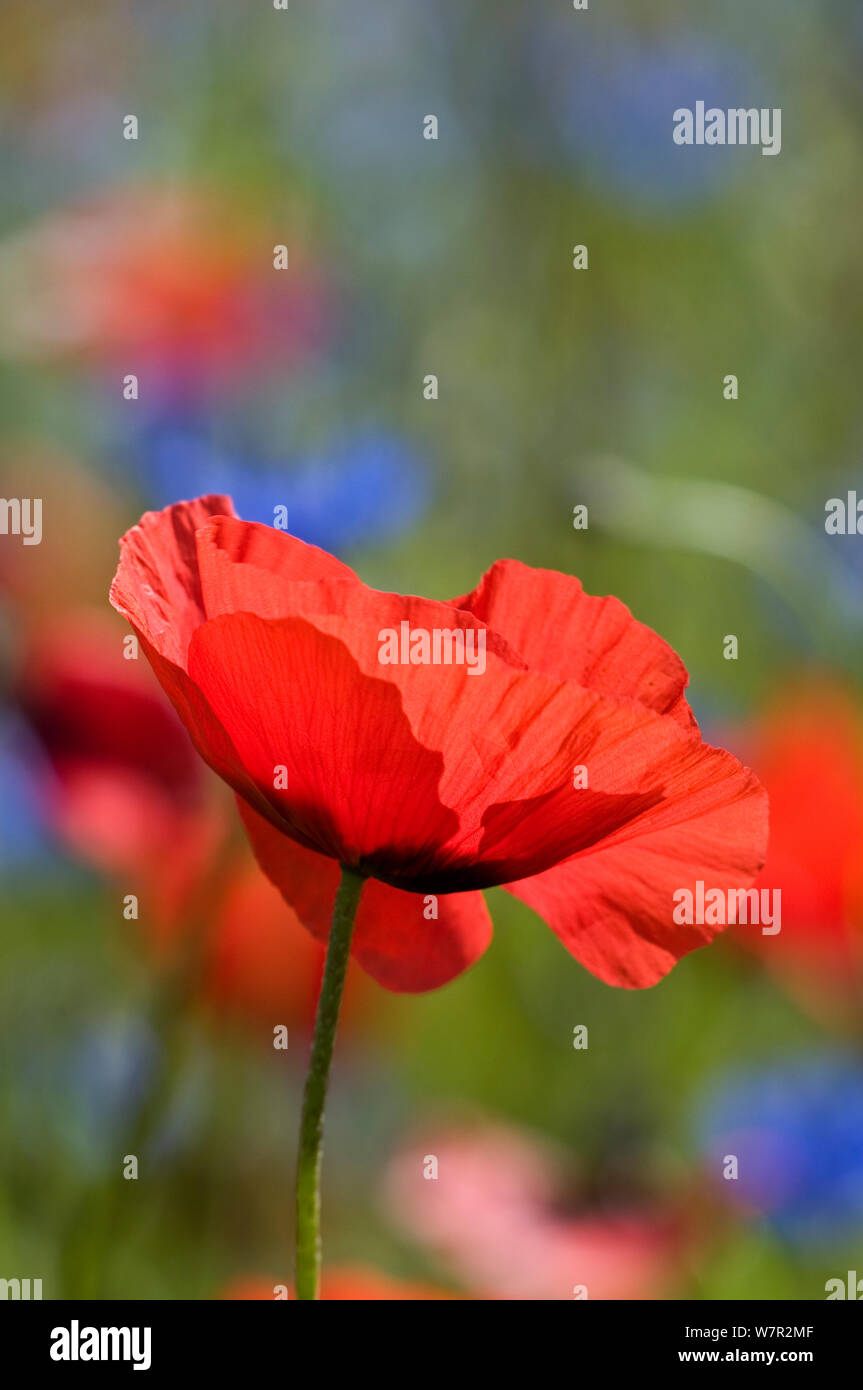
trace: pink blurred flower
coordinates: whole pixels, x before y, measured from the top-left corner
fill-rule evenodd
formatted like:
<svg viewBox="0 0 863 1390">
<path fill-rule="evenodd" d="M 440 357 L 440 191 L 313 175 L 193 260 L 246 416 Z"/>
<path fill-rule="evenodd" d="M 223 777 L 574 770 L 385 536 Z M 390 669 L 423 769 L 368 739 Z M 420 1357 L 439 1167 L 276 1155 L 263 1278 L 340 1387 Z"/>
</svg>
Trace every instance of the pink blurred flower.
<svg viewBox="0 0 863 1390">
<path fill-rule="evenodd" d="M 488 1298 L 512 1300 L 569 1300 L 585 1287 L 589 1300 L 659 1298 L 670 1277 L 679 1243 L 678 1219 L 669 1212 L 622 1207 L 614 1212 L 564 1212 L 558 1203 L 563 1190 L 563 1171 L 555 1155 L 534 1138 L 507 1127 L 490 1125 L 479 1128 L 444 1129 L 404 1148 L 392 1164 L 384 1186 L 387 1205 L 396 1222 L 416 1240 L 432 1249 L 466 1287 Z M 436 1159 L 437 1177 L 427 1177 Z"/>
</svg>

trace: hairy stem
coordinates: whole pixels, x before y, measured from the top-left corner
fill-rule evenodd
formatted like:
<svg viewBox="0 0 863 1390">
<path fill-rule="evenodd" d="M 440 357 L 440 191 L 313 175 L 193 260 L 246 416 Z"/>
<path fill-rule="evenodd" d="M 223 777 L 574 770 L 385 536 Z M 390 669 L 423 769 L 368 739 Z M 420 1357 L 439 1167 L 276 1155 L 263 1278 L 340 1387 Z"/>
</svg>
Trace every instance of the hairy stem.
<svg viewBox="0 0 863 1390">
<path fill-rule="evenodd" d="M 324 972 L 318 1003 L 310 1061 L 303 1098 L 297 1166 L 297 1219 L 296 1294 L 298 1299 L 314 1300 L 319 1297 L 321 1262 L 321 1205 L 320 1186 L 322 1159 L 324 1107 L 355 918 L 365 879 L 351 868 L 343 867 L 333 911 Z"/>
</svg>

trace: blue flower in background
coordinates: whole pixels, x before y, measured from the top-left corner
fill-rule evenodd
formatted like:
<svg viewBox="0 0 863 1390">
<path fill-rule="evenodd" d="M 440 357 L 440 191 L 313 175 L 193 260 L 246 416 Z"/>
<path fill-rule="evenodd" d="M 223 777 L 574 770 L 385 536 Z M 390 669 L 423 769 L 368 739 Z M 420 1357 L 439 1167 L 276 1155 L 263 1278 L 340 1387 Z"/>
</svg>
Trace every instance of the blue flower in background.
<svg viewBox="0 0 863 1390">
<path fill-rule="evenodd" d="M 777 106 L 763 77 L 753 73 L 737 51 L 717 40 L 677 34 L 643 36 L 620 31 L 609 40 L 607 33 L 574 35 L 554 25 L 542 28 L 532 52 L 534 69 L 531 79 L 547 96 L 551 136 L 540 130 L 535 137 L 555 168 L 559 159 L 576 164 L 578 172 L 600 191 L 607 191 L 630 207 L 633 202 L 649 212 L 696 202 L 723 190 L 730 180 L 751 171 L 753 159 L 764 162 L 757 149 L 743 151 L 725 146 L 677 146 L 672 139 L 674 110 L 681 108 L 695 109 L 697 100 L 722 109 Z"/>
<path fill-rule="evenodd" d="M 116 1162 L 118 1148 L 130 1130 L 137 1109 L 142 1103 L 158 1060 L 158 1042 L 145 1023 L 136 1018 L 101 1019 L 55 1039 L 25 1031 L 18 1039 L 18 1054 L 11 1059 L 24 1082 L 12 1095 L 13 1114 L 10 1128 L 24 1148 L 48 1143 L 61 1149 L 82 1171 L 97 1172 Z"/>
<path fill-rule="evenodd" d="M 101 1134 L 107 1129 L 114 1137 L 130 1124 L 136 1109 L 142 1102 L 156 1066 L 159 1048 L 156 1038 L 142 1021 L 133 1018 L 108 1022 L 88 1029 L 72 1046 L 64 1072 L 64 1083 L 76 1097 L 76 1107 L 89 1133 Z"/>
<path fill-rule="evenodd" d="M 857 1234 L 863 1229 L 863 1061 L 847 1054 L 827 1054 L 726 1079 L 703 1105 L 697 1127 L 700 1143 L 718 1175 L 728 1154 L 738 1158 L 738 1179 L 727 1183 L 737 1197 L 760 1212 L 783 1236 L 799 1244 L 828 1242 Z"/>
<path fill-rule="evenodd" d="M 859 628 L 863 619 L 863 522 L 856 509 L 863 500 L 863 470 L 833 479 L 818 480 L 811 494 L 812 515 L 825 551 L 824 573 L 829 573 L 833 562 L 836 579 L 833 588 L 833 601 L 840 609 L 842 622 L 851 630 Z M 838 514 L 834 505 L 837 501 L 843 505 Z"/>
<path fill-rule="evenodd" d="M 138 1117 L 158 1083 L 159 1069 L 165 1065 L 164 1048 L 149 1022 L 140 1016 L 99 1017 L 64 1034 L 60 1040 L 25 1034 L 19 1040 L 19 1051 L 14 1061 L 25 1084 L 14 1092 L 11 1128 L 24 1147 L 49 1143 L 59 1146 L 81 1170 L 96 1174 L 117 1167 L 124 1143 L 132 1137 Z M 171 1156 L 194 1136 L 210 1091 L 210 1059 L 203 1053 L 195 1053 L 145 1142 L 149 1156 L 157 1161 Z"/>
<path fill-rule="evenodd" d="M 40 799 L 38 765 L 41 756 L 34 739 L 22 721 L 7 711 L 0 710 L 0 874 L 6 875 L 17 870 L 25 870 L 51 853 L 51 837 L 46 826 Z"/>
<path fill-rule="evenodd" d="M 289 533 L 330 551 L 381 540 L 407 530 L 419 520 L 429 503 L 430 485 L 427 472 L 411 448 L 400 439 L 383 431 L 370 429 L 336 439 L 318 453 L 306 453 L 301 459 L 264 460 L 221 449 L 210 442 L 200 422 L 192 416 L 164 415 L 147 424 L 140 436 L 136 462 L 148 499 L 154 507 L 163 507 L 181 498 L 216 492 L 229 494 L 243 519 L 273 525 L 275 507 L 287 506 Z"/>
</svg>

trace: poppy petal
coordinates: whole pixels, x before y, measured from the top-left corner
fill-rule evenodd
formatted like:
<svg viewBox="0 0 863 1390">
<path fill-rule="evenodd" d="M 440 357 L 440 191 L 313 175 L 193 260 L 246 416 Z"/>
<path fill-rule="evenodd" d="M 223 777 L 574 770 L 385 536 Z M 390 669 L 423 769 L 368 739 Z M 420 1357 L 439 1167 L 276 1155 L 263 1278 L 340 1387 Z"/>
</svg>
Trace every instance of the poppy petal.
<svg viewBox="0 0 863 1390">
<path fill-rule="evenodd" d="M 680 925 L 673 920 L 676 890 L 694 891 L 699 879 L 706 891 L 748 888 L 763 863 L 767 836 L 767 796 L 754 775 L 728 753 L 703 745 L 703 753 L 691 766 L 670 770 L 666 800 L 596 847 L 536 877 L 507 885 L 508 890 L 535 910 L 556 933 L 569 951 L 589 970 L 610 985 L 637 988 L 649 986 L 661 979 L 682 956 L 713 939 L 725 924 Z"/>
<path fill-rule="evenodd" d="M 446 894 L 433 903 L 423 896 L 395 889 L 374 879 L 365 884 L 354 929 L 352 952 L 356 959 L 372 977 L 391 991 L 420 992 L 441 986 L 460 974 L 482 954 L 491 940 L 491 922 L 482 893 Z M 280 890 L 303 924 L 318 940 L 327 941 L 340 870 L 336 861 L 305 849 L 275 828 L 238 797 L 239 810 L 261 869 Z M 436 918 L 426 915 L 436 910 Z"/>
<path fill-rule="evenodd" d="M 131 528 L 120 540 L 121 558 L 110 591 L 111 603 L 162 657 L 185 669 L 187 649 L 192 633 L 206 619 L 197 562 L 196 532 L 214 515 L 233 515 L 233 503 L 227 496 L 209 495 L 187 502 L 180 502 L 161 511 L 145 513 L 138 524 Z"/>
<path fill-rule="evenodd" d="M 189 642 L 194 632 L 206 619 L 197 560 L 196 532 L 215 515 L 233 515 L 233 503 L 227 496 L 209 495 L 187 502 L 180 502 L 159 512 L 149 512 L 120 539 L 121 558 L 110 592 L 111 605 L 130 622 L 159 681 L 180 716 L 200 756 L 231 786 L 240 790 L 256 804 L 266 804 L 244 768 L 231 739 L 186 671 Z"/>
<path fill-rule="evenodd" d="M 634 699 L 690 728 L 696 723 L 683 695 L 689 676 L 681 659 L 657 633 L 634 618 L 628 608 L 614 596 L 588 596 L 577 578 L 551 570 L 537 569 L 513 560 L 500 560 L 489 569 L 473 593 L 452 601 L 453 606 L 470 612 L 503 636 L 531 668 L 612 695 Z"/>
<path fill-rule="evenodd" d="M 305 609 L 314 596 L 314 586 L 322 581 L 348 582 L 358 587 L 365 587 L 349 567 L 325 551 L 266 525 L 244 522 L 232 516 L 217 516 L 198 532 L 196 543 L 204 609 L 210 618 L 238 611 L 252 611 L 262 617 L 284 617 Z M 304 596 L 302 606 L 295 596 Z"/>
<path fill-rule="evenodd" d="M 189 652 L 190 675 L 236 750 L 238 762 L 228 782 L 245 795 L 243 776 L 248 773 L 256 788 L 255 804 L 266 802 L 263 813 L 306 846 L 343 862 L 374 869 L 376 862 L 432 863 L 436 845 L 447 841 L 458 827 L 457 815 L 439 802 L 437 790 L 442 768 L 441 754 L 423 747 L 413 735 L 402 710 L 398 691 L 391 682 L 365 676 L 342 643 L 301 618 L 263 620 L 245 612 L 208 621 L 195 633 Z"/>
</svg>

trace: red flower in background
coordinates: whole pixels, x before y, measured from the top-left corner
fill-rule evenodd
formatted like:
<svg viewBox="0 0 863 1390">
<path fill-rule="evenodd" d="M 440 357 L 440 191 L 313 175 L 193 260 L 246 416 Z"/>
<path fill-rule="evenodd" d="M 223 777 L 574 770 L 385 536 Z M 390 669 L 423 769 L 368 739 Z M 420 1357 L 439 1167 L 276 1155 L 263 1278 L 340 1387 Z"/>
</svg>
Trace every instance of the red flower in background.
<svg viewBox="0 0 863 1390">
<path fill-rule="evenodd" d="M 220 1012 L 262 1021 L 270 1027 L 278 1023 L 292 1024 L 311 1033 L 324 965 L 325 948 L 302 927 L 297 915 L 274 886 L 264 878 L 247 850 L 235 863 L 218 904 L 211 930 L 207 930 L 202 989 L 205 996 Z M 349 1028 L 359 1023 L 367 1007 L 371 984 L 352 964 L 348 971 L 340 1017 Z"/>
<path fill-rule="evenodd" d="M 749 735 L 751 759 L 770 796 L 771 834 L 766 864 L 755 887 L 781 890 L 781 932 L 764 936 L 757 927 L 739 928 L 734 937 L 756 950 L 802 1000 L 837 1017 L 836 1011 L 858 1021 L 863 978 L 863 729 L 858 702 L 836 685 L 814 683 L 793 689 L 771 707 Z"/>
<path fill-rule="evenodd" d="M 173 712 L 139 660 L 124 660 L 121 632 L 99 615 L 75 612 L 58 621 L 42 624 L 32 633 L 21 663 L 18 698 L 44 749 L 54 775 L 43 796 L 46 815 L 55 833 L 75 854 L 105 874 L 129 881 L 129 891 L 144 882 L 152 899 L 154 918 L 165 932 L 173 923 L 223 834 L 223 818 L 215 810 L 197 761 Z"/>
<path fill-rule="evenodd" d="M 541 914 L 581 963 L 610 983 L 641 987 L 660 979 L 680 956 L 711 939 L 717 928 L 675 925 L 672 892 L 699 879 L 723 889 L 748 886 L 763 861 L 767 801 L 755 777 L 726 752 L 704 745 L 684 696 L 687 672 L 673 651 L 614 598 L 592 598 L 570 577 L 502 560 L 471 595 L 446 603 L 370 590 L 340 561 L 283 533 L 236 519 L 228 498 L 208 497 L 146 515 L 124 538 L 111 602 L 128 619 L 203 758 L 234 788 L 258 861 L 311 931 L 325 940 L 341 862 L 371 877 L 359 906 L 354 937 L 355 957 L 382 983 L 396 990 L 423 990 L 446 982 L 471 964 L 487 945 L 491 925 L 480 889 L 502 883 Z M 380 634 L 408 623 L 410 630 L 460 630 L 485 645 L 485 667 L 380 664 Z M 588 769 L 589 788 L 573 789 L 573 768 Z"/>
<path fill-rule="evenodd" d="M 73 854 L 140 898 L 140 925 L 155 959 L 166 964 L 194 931 L 199 933 L 198 991 L 220 1011 L 263 1021 L 311 1027 L 323 966 L 324 948 L 310 937 L 278 892 L 263 879 L 244 843 L 229 843 L 233 809 L 214 796 L 181 724 L 143 661 L 123 658 L 122 633 L 99 615 L 75 613 L 33 632 L 23 657 L 18 692 L 21 707 L 38 735 L 52 773 L 42 798 L 52 829 Z M 347 983 L 345 1011 L 348 1018 L 362 1007 L 362 980 L 352 973 Z"/>
</svg>

